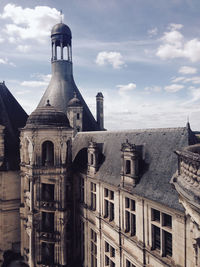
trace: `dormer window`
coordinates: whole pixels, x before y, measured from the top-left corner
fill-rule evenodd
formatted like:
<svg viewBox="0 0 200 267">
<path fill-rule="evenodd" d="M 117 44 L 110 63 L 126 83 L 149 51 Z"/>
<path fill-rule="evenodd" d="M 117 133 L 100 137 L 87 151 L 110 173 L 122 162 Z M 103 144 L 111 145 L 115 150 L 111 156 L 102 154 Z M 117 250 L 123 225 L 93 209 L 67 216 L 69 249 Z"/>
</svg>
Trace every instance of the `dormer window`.
<svg viewBox="0 0 200 267">
<path fill-rule="evenodd" d="M 126 143 L 124 143 L 122 144 L 121 153 L 122 151 L 121 160 L 122 158 L 121 167 L 121 183 L 123 187 L 135 186 L 137 182 L 138 178 L 138 171 L 139 157 L 139 153 L 137 149 L 136 145 L 132 144 L 129 143 L 127 139 Z"/>
<path fill-rule="evenodd" d="M 88 173 L 91 174 L 95 174 L 97 170 L 98 166 L 98 151 L 97 144 L 94 142 L 90 142 L 88 148 Z"/>
</svg>

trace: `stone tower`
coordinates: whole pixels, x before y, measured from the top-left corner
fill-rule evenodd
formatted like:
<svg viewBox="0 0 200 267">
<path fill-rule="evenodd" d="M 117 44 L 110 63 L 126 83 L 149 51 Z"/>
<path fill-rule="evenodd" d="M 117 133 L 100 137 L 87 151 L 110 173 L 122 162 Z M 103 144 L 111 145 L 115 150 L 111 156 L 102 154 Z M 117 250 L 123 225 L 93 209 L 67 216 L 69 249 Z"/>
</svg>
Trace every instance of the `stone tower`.
<svg viewBox="0 0 200 267">
<path fill-rule="evenodd" d="M 75 93 L 81 104 L 83 108 L 82 131 L 95 131 L 100 130 L 100 128 L 89 109 L 77 87 L 74 81 L 73 74 L 72 51 L 72 43 L 71 41 L 72 37 L 70 28 L 66 24 L 60 23 L 54 26 L 51 32 L 52 56 L 51 62 L 52 68 L 52 77 L 50 83 L 43 96 L 38 106 L 39 107 L 43 107 L 46 103 L 47 100 L 50 100 L 50 103 L 56 108 L 66 113 L 67 111 L 69 101 L 73 98 Z"/>
<path fill-rule="evenodd" d="M 21 252 L 31 267 L 36 266 L 69 266 L 71 259 L 71 204 L 71 176 L 70 172 L 71 158 L 71 142 L 73 131 L 69 124 L 67 116 L 62 112 L 54 108 L 48 101 L 46 105 L 42 107 L 38 107 L 29 117 L 25 126 L 21 131 L 21 206 L 20 210 L 21 224 Z"/>
</svg>

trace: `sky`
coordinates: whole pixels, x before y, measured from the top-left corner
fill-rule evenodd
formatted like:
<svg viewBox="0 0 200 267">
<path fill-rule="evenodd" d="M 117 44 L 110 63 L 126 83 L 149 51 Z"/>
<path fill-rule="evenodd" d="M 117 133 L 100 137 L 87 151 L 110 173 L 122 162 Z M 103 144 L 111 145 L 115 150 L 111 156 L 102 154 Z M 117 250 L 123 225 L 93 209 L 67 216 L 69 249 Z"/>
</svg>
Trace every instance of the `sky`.
<svg viewBox="0 0 200 267">
<path fill-rule="evenodd" d="M 0 0 L 0 81 L 4 81 L 8 88 L 29 115 L 36 108 L 51 78 L 51 57 L 50 34 L 51 28 L 61 20 L 60 10 L 62 10 L 62 19 L 70 28 L 72 32 L 73 66 L 74 79 L 77 85 L 93 114 L 96 118 L 96 94 L 101 91 L 104 96 L 104 120 L 105 128 L 109 130 L 137 129 L 150 128 L 177 127 L 185 126 L 189 119 L 192 130 L 200 130 L 200 14 L 200 0 L 79 0 L 15 0 L 11 1 Z"/>
</svg>

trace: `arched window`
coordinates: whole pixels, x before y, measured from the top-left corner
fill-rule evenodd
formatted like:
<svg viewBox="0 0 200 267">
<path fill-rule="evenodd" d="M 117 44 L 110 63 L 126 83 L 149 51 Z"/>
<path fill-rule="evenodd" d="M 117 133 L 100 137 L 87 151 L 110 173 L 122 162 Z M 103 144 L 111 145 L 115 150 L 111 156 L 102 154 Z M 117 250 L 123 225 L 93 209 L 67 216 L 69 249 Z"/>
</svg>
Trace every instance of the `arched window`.
<svg viewBox="0 0 200 267">
<path fill-rule="evenodd" d="M 61 47 L 59 46 L 57 46 L 57 60 L 60 60 L 61 58 Z"/>
<path fill-rule="evenodd" d="M 45 141 L 42 145 L 42 165 L 45 166 L 53 166 L 54 164 L 54 144 L 50 141 Z"/>
</svg>

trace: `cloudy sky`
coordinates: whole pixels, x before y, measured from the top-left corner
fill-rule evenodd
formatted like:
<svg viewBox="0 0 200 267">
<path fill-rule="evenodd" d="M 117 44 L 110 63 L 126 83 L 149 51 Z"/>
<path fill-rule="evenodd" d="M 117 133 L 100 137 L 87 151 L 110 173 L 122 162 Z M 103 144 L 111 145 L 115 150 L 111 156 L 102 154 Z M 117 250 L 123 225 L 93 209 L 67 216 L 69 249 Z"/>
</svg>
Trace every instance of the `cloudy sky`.
<svg viewBox="0 0 200 267">
<path fill-rule="evenodd" d="M 123 129 L 184 126 L 189 118 L 192 129 L 200 131 L 200 0 L 194 0 L 98 0 L 76 0 L 72 1 L 64 0 L 16 0 L 10 1 L 0 0 L 0 80 L 5 81 L 7 86 L 29 115 L 35 109 L 48 84 L 51 74 L 50 59 L 51 55 L 50 40 L 50 31 L 53 25 L 60 22 L 60 9 L 64 15 L 63 21 L 72 29 L 74 78 L 78 87 L 89 106 L 95 117 L 95 97 L 97 92 L 102 91 L 105 98 L 105 128 L 110 129 Z"/>
</svg>

